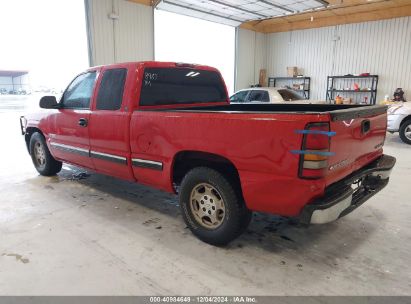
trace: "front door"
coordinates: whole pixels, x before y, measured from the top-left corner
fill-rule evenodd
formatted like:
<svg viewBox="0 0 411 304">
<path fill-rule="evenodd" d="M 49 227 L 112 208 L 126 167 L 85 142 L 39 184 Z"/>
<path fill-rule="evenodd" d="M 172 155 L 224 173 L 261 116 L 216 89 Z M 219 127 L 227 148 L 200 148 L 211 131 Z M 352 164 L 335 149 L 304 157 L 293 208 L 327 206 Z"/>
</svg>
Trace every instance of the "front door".
<svg viewBox="0 0 411 304">
<path fill-rule="evenodd" d="M 54 156 L 70 163 L 93 169 L 93 164 L 90 158 L 89 127 L 90 111 L 90 102 L 92 98 L 97 75 L 97 71 L 91 71 L 79 75 L 73 80 L 64 93 L 60 102 L 61 107 L 57 112 L 50 117 L 50 124 L 52 127 L 49 135 L 50 147 Z"/>
</svg>

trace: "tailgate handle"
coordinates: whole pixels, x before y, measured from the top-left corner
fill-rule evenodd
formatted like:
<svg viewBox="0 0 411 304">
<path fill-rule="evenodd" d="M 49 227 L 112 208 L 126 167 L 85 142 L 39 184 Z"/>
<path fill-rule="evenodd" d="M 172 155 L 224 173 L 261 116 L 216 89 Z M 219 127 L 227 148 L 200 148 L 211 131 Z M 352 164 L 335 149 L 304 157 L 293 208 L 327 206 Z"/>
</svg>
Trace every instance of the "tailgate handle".
<svg viewBox="0 0 411 304">
<path fill-rule="evenodd" d="M 370 120 L 363 120 L 361 124 L 361 132 L 364 134 L 368 133 L 370 129 L 371 125 L 371 124 Z"/>
</svg>

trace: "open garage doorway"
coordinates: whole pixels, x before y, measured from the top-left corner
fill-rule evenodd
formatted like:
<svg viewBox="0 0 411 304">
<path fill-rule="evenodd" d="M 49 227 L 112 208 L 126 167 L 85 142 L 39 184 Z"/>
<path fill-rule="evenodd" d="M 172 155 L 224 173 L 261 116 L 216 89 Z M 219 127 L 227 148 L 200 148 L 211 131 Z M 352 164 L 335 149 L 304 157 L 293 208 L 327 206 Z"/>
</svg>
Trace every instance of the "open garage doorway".
<svg viewBox="0 0 411 304">
<path fill-rule="evenodd" d="M 216 23 L 160 10 L 155 10 L 155 60 L 162 61 L 171 61 L 203 64 L 213 66 L 220 70 L 228 88 L 229 94 L 233 93 L 234 87 L 235 46 L 235 28 L 231 26 Z"/>
<path fill-rule="evenodd" d="M 37 108 L 40 96 L 47 95 L 60 95 L 72 78 L 89 66 L 85 15 L 84 0 L 63 0 L 59 1 L 49 0 L 40 1 L 20 0 L 12 1 L 2 1 L 2 16 L 0 20 L 0 27 L 6 30 L 2 30 L 2 46 L 0 50 L 0 113 L 8 113 Z"/>
</svg>

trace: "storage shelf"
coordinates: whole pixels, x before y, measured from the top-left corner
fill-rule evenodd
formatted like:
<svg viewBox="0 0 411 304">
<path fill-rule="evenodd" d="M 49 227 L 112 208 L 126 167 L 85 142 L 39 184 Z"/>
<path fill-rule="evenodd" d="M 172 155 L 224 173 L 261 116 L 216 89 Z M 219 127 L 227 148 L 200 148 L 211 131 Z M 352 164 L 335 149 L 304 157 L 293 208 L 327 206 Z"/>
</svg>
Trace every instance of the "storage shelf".
<svg viewBox="0 0 411 304">
<path fill-rule="evenodd" d="M 361 76 L 357 76 L 351 75 L 353 76 L 328 76 L 333 78 L 336 79 L 365 79 L 375 77 L 379 78 L 378 77 L 378 75 Z"/>
<path fill-rule="evenodd" d="M 360 93 L 375 93 L 378 91 L 374 90 L 338 90 L 332 89 L 334 90 L 327 90 L 330 92 L 343 92 Z"/>
<path fill-rule="evenodd" d="M 270 77 L 270 79 L 274 79 L 274 78 L 278 80 L 295 80 L 299 79 L 297 80 L 304 79 L 302 80 L 306 79 L 310 79 L 310 77 L 303 76 L 301 77 Z"/>
<path fill-rule="evenodd" d="M 335 93 L 347 93 L 357 94 L 369 94 L 371 95 L 369 100 L 371 104 L 376 104 L 377 89 L 378 83 L 378 75 L 361 76 L 357 76 L 351 75 L 350 76 L 346 75 L 347 76 L 327 76 L 327 86 L 326 97 L 327 101 L 331 103 L 334 101 Z M 370 90 L 338 89 L 334 87 L 353 87 L 353 85 L 341 84 L 341 80 L 347 82 L 347 80 L 352 80 L 351 84 L 355 80 L 368 80 L 368 86 L 364 86 L 364 82 L 361 82 L 362 86 L 371 88 Z M 339 82 L 339 85 L 336 85 L 336 82 Z M 358 102 L 358 96 L 356 101 Z"/>
</svg>

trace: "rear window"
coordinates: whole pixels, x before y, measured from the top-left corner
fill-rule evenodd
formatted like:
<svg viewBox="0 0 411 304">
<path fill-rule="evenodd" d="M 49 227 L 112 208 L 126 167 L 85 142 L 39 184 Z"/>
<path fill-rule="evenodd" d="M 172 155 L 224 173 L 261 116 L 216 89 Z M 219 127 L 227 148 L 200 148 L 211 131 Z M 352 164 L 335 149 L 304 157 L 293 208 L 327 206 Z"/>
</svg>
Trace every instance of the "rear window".
<svg viewBox="0 0 411 304">
<path fill-rule="evenodd" d="M 282 97 L 284 101 L 288 101 L 303 100 L 304 98 L 295 92 L 291 90 L 287 89 L 281 89 L 277 91 Z"/>
<path fill-rule="evenodd" d="M 140 98 L 140 105 L 145 106 L 179 104 L 217 102 L 227 101 L 227 97 L 224 83 L 219 73 L 212 71 L 200 70 L 185 68 L 146 68 L 144 71 L 144 77 L 142 83 Z"/>
</svg>

